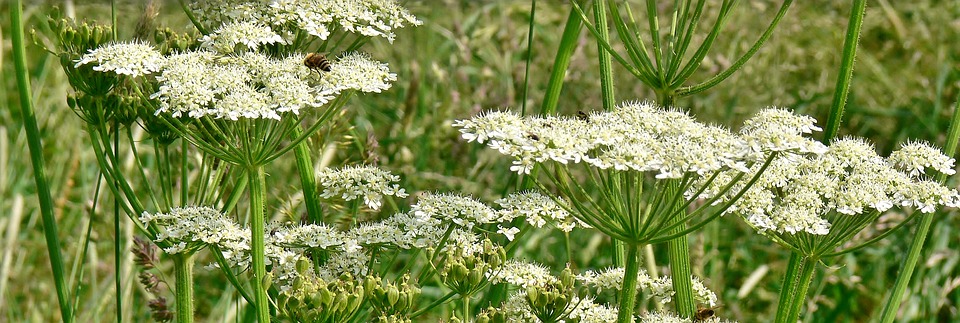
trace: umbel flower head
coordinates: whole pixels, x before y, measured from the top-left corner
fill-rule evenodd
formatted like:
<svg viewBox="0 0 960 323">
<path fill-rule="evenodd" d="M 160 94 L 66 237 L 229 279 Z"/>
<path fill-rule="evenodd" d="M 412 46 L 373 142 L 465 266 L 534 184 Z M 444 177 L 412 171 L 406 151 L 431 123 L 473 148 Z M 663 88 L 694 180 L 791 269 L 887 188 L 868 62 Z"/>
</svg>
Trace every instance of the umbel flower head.
<svg viewBox="0 0 960 323">
<path fill-rule="evenodd" d="M 795 114 L 785 109 L 773 108 L 765 109 L 748 121 L 738 134 L 721 127 L 698 122 L 686 113 L 677 109 L 659 107 L 649 102 L 627 102 L 610 111 L 575 117 L 556 116 L 538 117 L 523 117 L 511 112 L 486 112 L 470 119 L 455 121 L 464 139 L 485 144 L 502 154 L 513 157 L 512 171 L 528 174 L 536 164 L 548 168 L 545 176 L 555 185 L 558 195 L 572 205 L 559 204 L 581 221 L 616 239 L 632 243 L 651 243 L 663 238 L 680 223 L 671 203 L 653 199 L 692 204 L 693 199 L 712 198 L 727 194 L 736 195 L 738 191 L 730 189 L 733 183 L 751 178 L 743 175 L 752 167 L 764 168 L 773 160 L 782 155 L 823 153 L 824 145 L 803 136 L 817 129 L 812 118 Z M 689 213 L 699 217 L 700 225 L 720 215 L 718 211 L 708 214 L 702 208 Z M 691 184 L 701 181 L 710 182 L 717 189 L 698 191 Z M 607 197 L 599 200 L 590 194 L 593 189 L 602 190 Z M 653 202 L 635 205 L 630 202 L 645 199 Z M 570 170 L 579 165 L 585 172 L 575 173 Z M 686 200 L 681 200 L 679 194 L 685 194 Z M 661 209 L 645 210 L 647 206 Z"/>
<path fill-rule="evenodd" d="M 245 232 L 233 221 L 217 210 L 209 207 L 199 206 L 176 207 L 165 213 L 152 213 L 144 212 L 139 219 L 145 226 L 152 225 L 156 227 L 158 231 L 155 241 L 167 243 L 172 246 L 163 249 L 168 253 L 173 254 L 196 251 L 208 245 L 217 245 L 233 250 L 242 250 L 249 249 L 248 241 L 249 233 Z"/>
<path fill-rule="evenodd" d="M 793 234 L 801 232 L 817 235 L 827 235 L 831 228 L 828 218 L 841 219 L 860 216 L 874 217 L 895 206 L 913 207 L 927 214 L 942 206 L 956 206 L 960 197 L 957 192 L 934 182 L 915 177 L 927 167 L 948 173 L 953 173 L 953 160 L 928 145 L 916 143 L 908 144 L 885 159 L 876 153 L 873 146 L 863 139 L 845 138 L 833 142 L 824 154 L 813 157 L 784 158 L 776 161 L 728 212 L 740 213 L 758 230 Z"/>
<path fill-rule="evenodd" d="M 299 30 L 322 40 L 327 40 L 333 32 L 351 33 L 369 37 L 382 37 L 392 42 L 395 37 L 394 30 L 410 25 L 418 25 L 423 24 L 394 0 L 275 0 L 271 1 L 227 0 L 213 0 L 209 1 L 193 1 L 191 6 L 203 20 L 218 25 L 228 24 L 232 22 L 248 22 L 273 27 L 289 41 L 293 40 Z"/>
<path fill-rule="evenodd" d="M 533 117 L 523 118 L 512 112 L 488 112 L 467 120 L 458 120 L 453 124 L 460 129 L 463 139 L 484 143 L 503 154 L 515 157 L 511 170 L 521 173 L 529 173 L 534 164 L 553 161 L 563 164 L 584 162 L 599 169 L 632 170 L 642 172 L 655 172 L 657 178 L 679 178 L 688 173 L 702 175 L 725 169 L 746 170 L 744 162 L 758 162 L 763 156 L 757 152 L 779 151 L 808 152 L 822 152 L 822 145 L 799 135 L 816 129 L 812 118 L 799 116 L 782 109 L 766 109 L 746 123 L 740 137 L 721 127 L 699 123 L 687 114 L 678 110 L 660 108 L 649 102 L 628 102 L 609 112 L 594 113 L 587 118 L 553 117 Z"/>
<path fill-rule="evenodd" d="M 394 196 L 400 198 L 408 197 L 406 191 L 398 186 L 399 177 L 388 172 L 372 166 L 347 166 L 340 169 L 323 169 L 317 172 L 317 183 L 324 189 L 319 196 L 326 199 L 338 197 L 346 201 L 354 200 L 362 197 L 363 203 L 371 209 L 377 210 L 381 207 L 383 196 Z"/>
<path fill-rule="evenodd" d="M 159 51 L 149 44 L 139 41 L 132 41 L 130 42 L 121 42 L 109 44 L 90 50 L 77 61 L 74 68 L 93 63 L 96 63 L 92 70 L 103 72 L 110 72 L 122 75 L 126 75 L 134 77 L 151 74 L 159 71 L 164 63 L 164 58 Z"/>
<path fill-rule="evenodd" d="M 171 55 L 166 60 L 158 80 L 160 84 L 159 90 L 151 96 L 160 100 L 158 114 L 168 112 L 175 117 L 186 115 L 192 118 L 208 116 L 232 120 L 265 118 L 279 120 L 282 113 L 291 112 L 298 115 L 302 109 L 322 106 L 342 91 L 355 90 L 366 92 L 379 92 L 389 88 L 396 75 L 389 72 L 385 64 L 372 61 L 368 56 L 361 54 L 349 54 L 331 64 L 333 70 L 327 73 L 320 82 L 313 81 L 312 71 L 302 64 L 303 55 L 295 55 L 278 59 L 254 52 L 248 52 L 233 56 L 223 56 L 207 51 L 196 51 Z"/>
</svg>

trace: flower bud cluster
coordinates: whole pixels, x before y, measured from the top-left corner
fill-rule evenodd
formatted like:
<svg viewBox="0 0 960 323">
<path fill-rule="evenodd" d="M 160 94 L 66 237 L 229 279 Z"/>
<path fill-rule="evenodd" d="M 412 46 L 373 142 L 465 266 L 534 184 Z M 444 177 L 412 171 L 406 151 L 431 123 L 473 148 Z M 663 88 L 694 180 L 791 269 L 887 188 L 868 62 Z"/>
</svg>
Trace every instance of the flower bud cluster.
<svg viewBox="0 0 960 323">
<path fill-rule="evenodd" d="M 299 274 L 291 289 L 280 293 L 277 298 L 278 315 L 282 318 L 300 322 L 341 322 L 350 318 L 358 311 L 366 296 L 363 280 L 355 279 L 351 274 L 344 274 L 330 282 L 312 275 L 308 269 L 310 265 L 308 260 L 302 258 L 296 265 Z"/>
<path fill-rule="evenodd" d="M 399 283 L 383 282 L 379 277 L 373 276 L 367 276 L 364 282 L 365 290 L 368 292 L 367 299 L 379 314 L 380 322 L 411 322 L 407 317 L 417 303 L 418 298 L 421 292 L 420 288 L 411 282 L 409 275 L 404 275 Z"/>
<path fill-rule="evenodd" d="M 576 281 L 571 269 L 568 267 L 561 272 L 559 279 L 545 284 L 529 286 L 525 291 L 525 297 L 531 312 L 542 321 L 547 322 L 557 321 L 568 315 L 571 305 L 577 305 L 572 302 L 577 298 L 574 285 Z"/>
<path fill-rule="evenodd" d="M 436 266 L 442 283 L 453 291 L 465 296 L 471 295 L 486 285 L 488 272 L 499 271 L 506 259 L 506 253 L 502 246 L 494 245 L 488 238 L 479 243 L 460 243 L 455 241 L 449 244 L 439 251 L 430 259 L 441 259 L 441 265 Z"/>
</svg>

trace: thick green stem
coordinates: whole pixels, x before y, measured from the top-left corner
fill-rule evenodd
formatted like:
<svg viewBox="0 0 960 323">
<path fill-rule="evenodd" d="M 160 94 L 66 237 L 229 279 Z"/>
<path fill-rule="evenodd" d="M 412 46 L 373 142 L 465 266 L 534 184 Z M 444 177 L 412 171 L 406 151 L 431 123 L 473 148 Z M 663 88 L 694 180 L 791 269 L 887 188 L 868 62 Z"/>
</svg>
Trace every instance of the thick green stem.
<svg viewBox="0 0 960 323">
<path fill-rule="evenodd" d="M 825 143 L 835 137 L 836 137 L 843 113 L 851 81 L 858 43 L 866 5 L 866 0 L 854 0 L 851 12 L 848 22 L 847 31 L 841 58 L 840 73 L 839 73 L 829 116 L 824 131 Z"/>
<path fill-rule="evenodd" d="M 689 242 L 686 235 L 672 239 L 668 243 L 668 254 L 671 271 L 671 278 L 675 293 L 674 298 L 677 314 L 681 317 L 688 318 L 693 317 L 696 310 L 696 304 L 692 287 L 692 274 L 689 251 Z M 674 231 L 676 232 L 685 230 L 686 225 L 681 223 Z"/>
<path fill-rule="evenodd" d="M 909 284 L 917 263 L 922 253 L 922 248 L 929 233 L 934 217 L 936 213 L 921 214 L 920 222 L 909 248 L 907 257 L 903 263 L 895 281 L 894 287 L 887 299 L 880 317 L 880 321 L 884 323 L 894 322 L 904 294 Z M 944 154 L 951 157 L 955 155 L 957 146 L 960 139 L 960 97 L 958 97 L 951 121 L 950 127 L 947 134 L 947 138 L 944 148 Z M 941 184 L 945 181 L 946 175 L 941 173 L 937 175 L 937 179 Z"/>
<path fill-rule="evenodd" d="M 253 166 L 248 168 L 250 201 L 251 253 L 254 278 L 252 284 L 255 296 L 257 317 L 259 322 L 270 322 L 269 309 L 269 303 L 264 285 L 264 277 L 266 276 L 265 261 L 265 244 L 264 240 L 265 232 L 265 173 L 262 166 Z"/>
<path fill-rule="evenodd" d="M 470 308 L 471 306 L 470 297 L 466 295 L 462 295 L 462 299 L 461 297 L 463 307 L 462 312 L 463 317 L 462 318 L 463 322 L 468 322 L 472 321 L 471 317 L 470 316 Z"/>
<path fill-rule="evenodd" d="M 798 319 L 817 264 L 817 260 L 794 253 L 792 253 L 783 288 L 780 294 L 776 319 L 776 323 L 795 323 Z"/>
<path fill-rule="evenodd" d="M 194 310 L 193 299 L 193 277 L 192 272 L 194 264 L 194 257 L 191 252 L 186 254 L 179 254 L 173 255 L 175 281 L 176 317 L 178 323 L 188 323 L 193 322 L 193 314 Z"/>
<path fill-rule="evenodd" d="M 675 310 L 680 317 L 687 318 L 692 318 L 697 308 L 692 287 L 692 273 L 689 249 L 688 235 L 681 235 L 668 241 L 668 259 L 671 270 L 671 278 L 675 294 L 674 296 Z M 676 198 L 669 207 L 669 214 L 675 214 L 673 219 L 669 220 L 679 222 L 670 233 L 680 233 L 686 231 L 686 223 L 683 222 L 686 216 L 686 212 L 682 209 L 687 205 L 683 198 Z M 677 181 L 672 181 L 666 186 L 667 193 L 665 196 L 670 197 L 679 196 L 681 188 L 681 184 Z M 668 99 L 673 97 L 666 96 Z"/>
<path fill-rule="evenodd" d="M 626 251 L 626 263 L 619 302 L 618 323 L 628 323 L 632 322 L 637 292 L 637 281 L 639 269 L 638 253 L 639 245 L 630 243 L 624 243 Z"/>
<path fill-rule="evenodd" d="M 26 63 L 22 16 L 22 4 L 20 0 L 15 0 L 10 2 L 9 8 L 12 39 L 12 48 L 21 112 L 28 144 L 43 224 L 45 240 L 52 270 L 62 320 L 69 323 L 74 321 L 73 312 L 71 305 L 68 299 L 68 292 L 65 281 L 64 265 L 60 249 L 56 219 L 53 213 L 54 206 L 44 169 L 43 149 L 40 140 L 40 134 L 32 105 L 29 80 Z"/>
<path fill-rule="evenodd" d="M 316 181 L 313 166 L 308 140 L 304 140 L 299 143 L 295 149 L 295 157 L 297 164 L 297 169 L 299 174 L 304 197 L 304 202 L 306 207 L 308 218 L 313 223 L 322 223 L 323 219 L 321 214 L 319 197 L 317 193 Z M 296 138 L 300 137 L 303 133 L 302 126 L 297 125 L 292 132 L 291 137 Z"/>
</svg>

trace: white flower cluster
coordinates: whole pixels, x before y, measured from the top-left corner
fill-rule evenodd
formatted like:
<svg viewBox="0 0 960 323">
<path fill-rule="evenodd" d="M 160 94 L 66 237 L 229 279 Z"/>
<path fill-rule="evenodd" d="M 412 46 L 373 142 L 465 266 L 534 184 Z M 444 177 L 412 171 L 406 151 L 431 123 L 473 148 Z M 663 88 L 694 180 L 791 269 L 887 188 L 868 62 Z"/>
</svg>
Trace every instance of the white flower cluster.
<svg viewBox="0 0 960 323">
<path fill-rule="evenodd" d="M 233 250 L 249 250 L 249 231 L 243 230 L 233 221 L 214 208 L 199 206 L 176 207 L 165 213 L 152 213 L 144 212 L 139 219 L 145 226 L 154 225 L 158 231 L 155 242 L 166 242 L 172 245 L 163 250 L 171 255 L 187 251 L 195 251 L 208 245 L 216 245 Z"/>
<path fill-rule="evenodd" d="M 756 229 L 792 234 L 802 232 L 818 235 L 828 234 L 831 224 L 823 217 L 829 214 L 852 215 L 874 212 L 883 212 L 895 206 L 914 207 L 925 213 L 933 212 L 939 206 L 956 206 L 960 201 L 958 192 L 931 181 L 921 180 L 914 176 L 928 166 L 942 172 L 952 172 L 952 161 L 928 146 L 919 144 L 909 144 L 886 159 L 878 155 L 871 144 L 862 139 L 846 138 L 833 142 L 823 155 L 807 157 L 794 156 L 778 159 L 763 173 L 758 181 L 727 212 L 742 214 Z M 907 169 L 911 174 L 895 169 L 894 165 Z M 730 193 L 740 190 L 736 187 Z"/>
<path fill-rule="evenodd" d="M 103 72 L 111 72 L 122 75 L 128 75 L 134 77 L 158 72 L 164 64 L 164 58 L 160 52 L 151 45 L 140 41 L 132 41 L 109 44 L 90 50 L 77 61 L 74 67 L 78 67 L 95 62 L 97 65 L 93 67 L 93 70 Z"/>
<path fill-rule="evenodd" d="M 520 286 L 523 289 L 534 286 L 541 286 L 558 282 L 558 278 L 552 275 L 547 267 L 539 264 L 524 261 L 514 260 L 508 260 L 501 268 L 496 271 L 490 271 L 487 275 L 491 283 L 508 283 L 516 286 Z"/>
<path fill-rule="evenodd" d="M 777 108 L 768 108 L 760 111 L 751 118 L 745 121 L 740 131 L 741 135 L 755 152 L 778 151 L 790 151 L 819 154 L 823 153 L 827 149 L 824 145 L 805 136 L 813 132 L 823 130 L 815 125 L 816 120 L 809 116 L 795 114 L 787 109 Z"/>
<path fill-rule="evenodd" d="M 332 169 L 326 168 L 317 172 L 317 184 L 324 189 L 319 196 L 326 199 L 338 197 L 346 201 L 354 200 L 362 197 L 364 204 L 371 209 L 378 210 L 382 205 L 383 196 L 394 196 L 398 198 L 404 198 L 408 196 L 406 192 L 396 184 L 401 178 L 374 166 L 347 166 L 340 169 Z"/>
<path fill-rule="evenodd" d="M 331 70 L 328 72 L 323 72 L 323 77 L 319 80 L 320 86 L 328 88 L 337 93 L 350 89 L 366 93 L 379 93 L 390 88 L 392 83 L 398 79 L 396 73 L 391 73 L 387 64 L 373 60 L 369 55 L 361 53 L 349 53 L 344 55 L 331 64 Z"/>
<path fill-rule="evenodd" d="M 227 0 L 194 1 L 191 5 L 195 12 L 206 21 L 219 25 L 237 21 L 248 21 L 263 25 L 268 25 L 280 30 L 287 40 L 293 40 L 299 30 L 324 40 L 328 39 L 333 32 L 353 33 L 370 37 L 382 37 L 392 42 L 395 37 L 394 31 L 408 25 L 418 25 L 423 24 L 396 2 L 391 0 Z"/>
<path fill-rule="evenodd" d="M 700 320 L 696 320 L 689 318 L 682 318 L 673 313 L 667 312 L 648 312 L 640 315 L 638 318 L 638 322 L 651 323 L 692 323 L 696 322 L 709 323 L 737 322 L 722 319 L 717 317 L 712 317 Z"/>
<path fill-rule="evenodd" d="M 570 216 L 569 212 L 559 205 L 551 198 L 536 191 L 524 191 L 509 195 L 494 202 L 503 208 L 497 211 L 500 222 L 509 222 L 518 217 L 524 217 L 526 222 L 535 227 L 540 228 L 549 222 L 564 232 L 571 232 L 576 226 L 589 227 L 588 225 Z"/>
<path fill-rule="evenodd" d="M 567 319 L 561 322 L 598 323 L 617 322 L 618 309 L 595 303 L 593 299 L 588 297 L 584 298 L 574 296 L 570 302 L 572 308 L 568 309 Z M 526 291 L 521 291 L 511 295 L 501 306 L 498 310 L 503 311 L 509 322 L 541 322 L 531 311 L 528 303 L 526 299 Z"/>
<path fill-rule="evenodd" d="M 231 22 L 223 25 L 213 32 L 200 38 L 199 40 L 203 48 L 210 49 L 223 54 L 233 53 L 238 49 L 237 45 L 243 45 L 242 51 L 251 51 L 256 49 L 263 45 L 278 43 L 285 44 L 285 40 L 269 26 L 248 21 L 241 22 Z"/>
<path fill-rule="evenodd" d="M 356 90 L 366 92 L 378 92 L 390 88 L 390 82 L 396 81 L 396 75 L 389 72 L 386 65 L 372 60 L 367 55 L 356 53 L 346 55 L 331 63 L 331 69 L 318 82 L 312 71 L 303 64 L 304 55 L 293 55 L 279 60 L 257 52 L 247 52 L 237 55 L 221 56 L 209 50 L 175 54 L 166 58 L 160 76 L 156 77 L 160 84 L 159 90 L 150 97 L 159 98 L 160 106 L 157 113 L 168 112 L 177 117 L 184 114 L 193 118 L 208 116 L 233 120 L 241 118 L 258 118 L 279 119 L 282 113 L 291 112 L 297 115 L 303 109 L 321 106 L 345 90 Z"/>
<path fill-rule="evenodd" d="M 922 174 L 926 174 L 925 169 L 930 168 L 946 175 L 952 175 L 956 173 L 954 169 L 955 163 L 955 159 L 945 155 L 939 149 L 924 142 L 909 142 L 902 145 L 899 150 L 894 152 L 888 157 L 888 161 L 897 167 L 902 170 L 909 171 L 909 175 L 916 178 Z"/>
<path fill-rule="evenodd" d="M 277 18 L 288 18 L 295 23 L 301 29 L 321 39 L 327 39 L 333 28 L 342 28 L 345 32 L 355 33 L 370 37 L 383 37 L 392 42 L 395 37 L 394 30 L 409 25 L 419 25 L 423 23 L 392 0 L 275 0 L 270 4 Z M 287 22 L 280 20 L 281 24 Z"/>
<path fill-rule="evenodd" d="M 310 72 L 302 63 L 302 57 L 293 56 L 283 59 L 275 59 L 259 53 L 248 52 L 235 56 L 220 56 L 207 50 L 175 54 L 168 57 L 161 74 L 157 79 L 160 83 L 159 89 L 151 98 L 159 98 L 160 106 L 157 113 L 168 112 L 177 117 L 183 114 L 193 118 L 208 116 L 233 120 L 241 118 L 259 118 L 280 119 L 280 114 L 287 112 L 298 114 L 301 109 L 321 106 L 330 100 L 335 93 L 333 90 L 312 84 L 306 77 Z"/>
<path fill-rule="evenodd" d="M 463 228 L 470 229 L 476 224 L 492 223 L 496 221 L 497 217 L 496 212 L 490 207 L 471 197 L 442 193 L 436 194 L 425 194 L 419 198 L 418 203 L 412 206 L 409 212 L 416 217 L 421 218 L 429 218 L 438 219 L 446 223 L 454 223 Z"/>
<path fill-rule="evenodd" d="M 577 279 L 585 285 L 592 286 L 599 290 L 608 289 L 621 290 L 624 273 L 624 268 L 620 267 L 615 267 L 602 271 L 588 271 L 582 274 L 577 275 Z M 638 274 L 637 287 L 637 291 L 645 291 L 658 298 L 662 303 L 666 303 L 670 301 L 674 293 L 672 283 L 669 277 L 661 277 L 658 279 L 652 279 L 644 270 L 640 270 Z M 718 297 L 704 285 L 701 280 L 696 277 L 691 276 L 692 287 L 695 294 L 694 297 L 697 301 L 715 307 Z"/>
<path fill-rule="evenodd" d="M 601 112 L 578 118 L 549 116 L 523 118 L 512 112 L 488 112 L 467 120 L 458 120 L 453 124 L 460 129 L 463 139 L 484 143 L 503 154 L 515 157 L 511 170 L 521 173 L 528 173 L 536 163 L 554 161 L 563 164 L 584 162 L 601 169 L 631 170 L 640 172 L 655 171 L 657 178 L 679 178 L 689 173 L 702 175 L 725 169 L 746 170 L 746 164 L 760 160 L 763 156 L 762 152 L 788 150 L 802 153 L 820 151 L 818 143 L 798 135 L 815 129 L 811 119 L 796 116 L 783 109 L 772 109 L 759 113 L 754 121 L 749 121 L 741 135 L 736 135 L 721 127 L 699 123 L 687 114 L 678 110 L 660 108 L 648 102 L 628 102 L 609 112 Z M 782 137 L 776 137 L 775 129 L 783 130 Z"/>
</svg>

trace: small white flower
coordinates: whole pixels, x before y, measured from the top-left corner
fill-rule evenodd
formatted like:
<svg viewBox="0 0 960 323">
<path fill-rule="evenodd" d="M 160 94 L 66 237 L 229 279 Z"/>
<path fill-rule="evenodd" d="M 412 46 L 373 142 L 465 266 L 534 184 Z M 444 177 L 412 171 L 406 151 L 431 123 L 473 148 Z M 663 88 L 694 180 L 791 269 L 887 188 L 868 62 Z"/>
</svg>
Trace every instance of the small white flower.
<svg viewBox="0 0 960 323">
<path fill-rule="evenodd" d="M 78 67 L 95 62 L 97 65 L 93 67 L 93 70 L 103 72 L 111 72 L 122 75 L 128 75 L 134 77 L 151 74 L 160 70 L 164 63 L 164 58 L 159 51 L 155 49 L 152 45 L 138 41 L 109 44 L 91 50 L 77 61 L 74 67 Z"/>
<path fill-rule="evenodd" d="M 497 233 L 504 235 L 507 239 L 509 241 L 513 241 L 515 237 L 516 234 L 520 232 L 520 230 L 521 229 L 513 227 L 507 228 L 502 227 L 504 226 L 498 225 L 498 228 Z"/>
<path fill-rule="evenodd" d="M 193 119 L 207 116 L 232 120 L 261 118 L 270 119 L 280 119 L 282 113 L 291 112 L 298 115 L 299 110 L 321 106 L 333 98 L 331 90 L 306 79 L 310 72 L 302 63 L 302 57 L 294 56 L 282 59 L 275 59 L 260 53 L 248 52 L 235 56 L 220 56 L 210 51 L 198 51 L 170 55 L 158 79 L 160 83 L 159 90 L 150 97 L 159 99 L 161 105 L 156 114 L 170 112 L 175 118 L 185 114 Z"/>
</svg>

